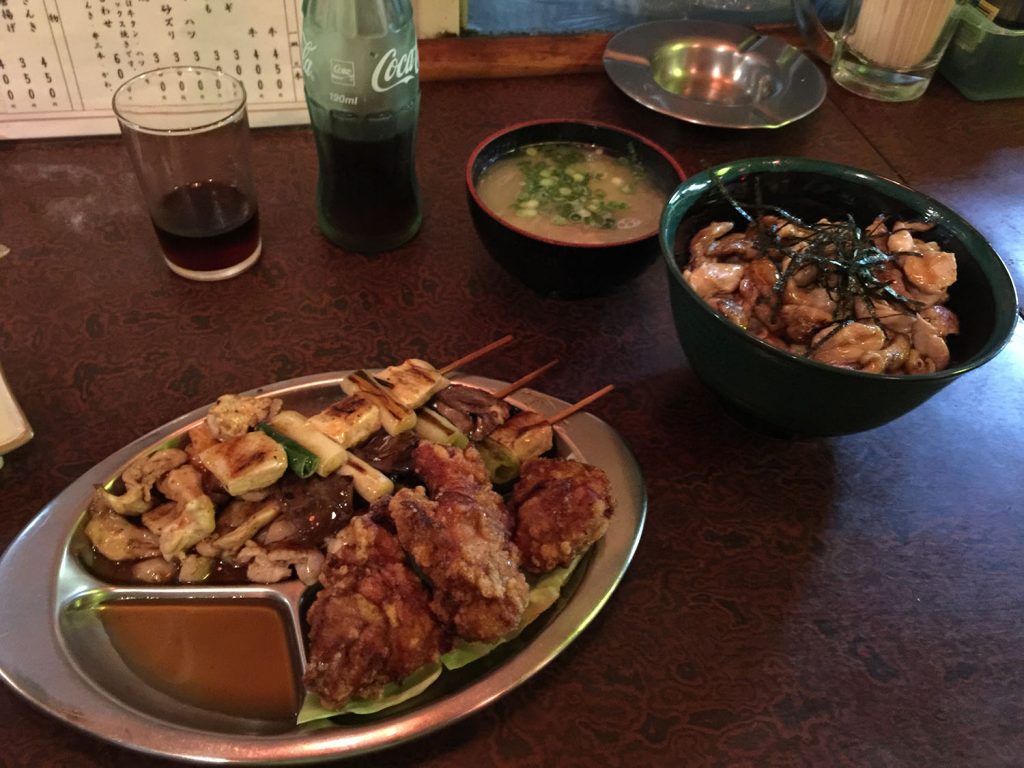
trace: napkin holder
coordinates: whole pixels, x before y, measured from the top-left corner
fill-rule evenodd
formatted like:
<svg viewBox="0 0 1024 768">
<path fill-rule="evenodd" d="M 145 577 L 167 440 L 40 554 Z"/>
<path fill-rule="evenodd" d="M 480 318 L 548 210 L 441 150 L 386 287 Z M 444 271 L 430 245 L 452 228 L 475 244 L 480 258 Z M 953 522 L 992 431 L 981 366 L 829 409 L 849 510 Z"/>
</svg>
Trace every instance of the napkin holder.
<svg viewBox="0 0 1024 768">
<path fill-rule="evenodd" d="M 992 21 L 974 5 L 968 4 L 959 8 L 960 20 L 952 40 L 941 62 L 939 72 L 968 99 L 977 101 L 1020 97 L 1024 95 L 1024 30 L 1007 29 Z"/>
</svg>

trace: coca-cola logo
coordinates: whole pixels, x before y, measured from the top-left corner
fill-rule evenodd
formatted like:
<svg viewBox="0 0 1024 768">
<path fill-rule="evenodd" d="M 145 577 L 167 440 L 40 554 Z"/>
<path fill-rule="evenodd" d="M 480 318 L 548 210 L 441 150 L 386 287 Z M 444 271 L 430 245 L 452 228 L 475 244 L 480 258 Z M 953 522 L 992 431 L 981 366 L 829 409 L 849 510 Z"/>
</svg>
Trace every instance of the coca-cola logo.
<svg viewBox="0 0 1024 768">
<path fill-rule="evenodd" d="M 371 81 L 371 86 L 375 92 L 383 93 L 412 80 L 418 73 L 418 50 L 415 45 L 403 55 L 399 55 L 396 48 L 389 49 L 381 58 L 374 69 Z"/>
<path fill-rule="evenodd" d="M 301 62 L 303 74 L 306 79 L 311 81 L 315 79 L 315 73 L 313 61 L 317 46 L 314 42 L 307 40 L 303 42 L 301 54 Z"/>
</svg>

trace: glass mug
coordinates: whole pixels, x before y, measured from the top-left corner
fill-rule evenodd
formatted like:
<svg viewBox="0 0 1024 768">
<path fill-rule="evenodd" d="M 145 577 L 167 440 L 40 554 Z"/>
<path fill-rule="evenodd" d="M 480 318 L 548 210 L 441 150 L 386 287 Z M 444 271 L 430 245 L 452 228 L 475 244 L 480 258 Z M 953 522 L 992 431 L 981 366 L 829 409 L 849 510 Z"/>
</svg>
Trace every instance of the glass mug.
<svg viewBox="0 0 1024 768">
<path fill-rule="evenodd" d="M 918 98 L 926 91 L 955 29 L 958 18 L 957 8 L 964 0 L 849 0 L 842 25 L 836 36 L 831 65 L 832 76 L 836 83 L 861 96 L 886 101 L 906 101 Z"/>
<path fill-rule="evenodd" d="M 124 82 L 114 94 L 113 105 L 166 265 L 177 274 L 190 279 L 205 281 L 226 279 L 242 273 L 258 261 L 262 248 L 255 192 L 250 167 L 249 134 L 244 86 L 239 80 L 218 70 L 188 66 L 173 66 L 149 71 Z"/>
</svg>

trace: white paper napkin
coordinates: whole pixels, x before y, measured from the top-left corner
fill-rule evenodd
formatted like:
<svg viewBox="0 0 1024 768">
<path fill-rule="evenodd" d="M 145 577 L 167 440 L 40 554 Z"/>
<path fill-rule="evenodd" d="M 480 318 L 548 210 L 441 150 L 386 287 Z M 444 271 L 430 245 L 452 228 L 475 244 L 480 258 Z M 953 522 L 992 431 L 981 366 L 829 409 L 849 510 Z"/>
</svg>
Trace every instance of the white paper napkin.
<svg viewBox="0 0 1024 768">
<path fill-rule="evenodd" d="M 9 387 L 1 369 L 0 370 L 0 456 L 25 443 L 32 438 L 33 433 L 30 425 L 15 399 Z"/>
</svg>

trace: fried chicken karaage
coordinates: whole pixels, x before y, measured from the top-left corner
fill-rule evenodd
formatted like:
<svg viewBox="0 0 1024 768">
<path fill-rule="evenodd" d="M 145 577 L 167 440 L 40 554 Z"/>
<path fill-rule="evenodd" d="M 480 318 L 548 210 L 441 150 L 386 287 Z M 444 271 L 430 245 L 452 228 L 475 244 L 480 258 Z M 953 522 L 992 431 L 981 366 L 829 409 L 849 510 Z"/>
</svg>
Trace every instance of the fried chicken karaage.
<svg viewBox="0 0 1024 768">
<path fill-rule="evenodd" d="M 353 518 L 329 545 L 330 556 L 319 578 L 324 585 L 308 613 L 310 643 L 307 666 L 303 680 L 308 689 L 316 693 L 325 707 L 339 710 L 353 697 L 368 699 L 380 698 L 385 684 L 402 679 L 441 655 L 444 632 L 428 606 L 428 591 L 406 563 L 405 554 L 393 534 L 364 515 Z"/>
<path fill-rule="evenodd" d="M 513 539 L 521 554 L 523 569 L 535 573 L 543 573 L 566 566 L 605 534 L 612 512 L 609 478 L 602 470 L 576 461 L 557 459 L 536 459 L 523 465 L 520 479 L 514 487 L 509 504 L 515 523 Z"/>
<path fill-rule="evenodd" d="M 509 537 L 509 516 L 501 496 L 493 490 L 479 454 L 471 447 L 463 450 L 423 442 L 414 451 L 415 470 L 426 486 L 430 496 L 421 489 L 401 489 L 391 500 L 388 510 L 397 530 L 399 541 L 433 585 L 430 607 L 441 621 L 452 626 L 456 635 L 464 640 L 494 642 L 517 627 L 528 601 L 529 586 L 519 568 L 519 553 Z"/>
</svg>

